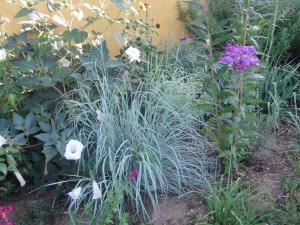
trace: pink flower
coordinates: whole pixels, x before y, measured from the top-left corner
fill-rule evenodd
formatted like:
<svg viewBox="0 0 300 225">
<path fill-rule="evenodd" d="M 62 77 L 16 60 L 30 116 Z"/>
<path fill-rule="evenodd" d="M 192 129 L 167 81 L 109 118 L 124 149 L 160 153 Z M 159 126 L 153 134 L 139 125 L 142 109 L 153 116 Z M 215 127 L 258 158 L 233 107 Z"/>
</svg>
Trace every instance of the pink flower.
<svg viewBox="0 0 300 225">
<path fill-rule="evenodd" d="M 134 169 L 131 174 L 130 177 L 132 179 L 133 179 L 137 178 L 138 174 L 138 171 L 135 169 Z"/>
</svg>

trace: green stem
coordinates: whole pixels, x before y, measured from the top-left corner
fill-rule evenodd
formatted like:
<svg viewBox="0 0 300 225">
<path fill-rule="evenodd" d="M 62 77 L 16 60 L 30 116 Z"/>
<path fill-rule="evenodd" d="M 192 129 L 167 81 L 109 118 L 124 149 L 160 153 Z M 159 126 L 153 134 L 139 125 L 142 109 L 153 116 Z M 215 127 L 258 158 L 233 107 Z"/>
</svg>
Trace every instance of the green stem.
<svg viewBox="0 0 300 225">
<path fill-rule="evenodd" d="M 210 17 L 208 14 L 207 19 L 207 23 L 208 29 L 207 33 L 209 44 L 208 42 L 210 62 L 211 77 L 212 85 L 216 85 L 217 87 L 217 82 L 216 82 L 214 70 L 214 60 L 212 42 L 212 35 L 210 30 L 212 26 L 210 18 Z M 217 120 L 217 129 L 218 143 L 218 147 L 221 148 L 221 139 L 222 139 L 221 135 L 221 131 L 219 117 L 218 99 L 214 98 L 213 103 L 216 116 Z M 210 12 L 210 6 L 211 5 L 207 4 L 207 13 L 209 14 Z"/>
<path fill-rule="evenodd" d="M 267 56 L 266 65 L 268 65 L 269 61 L 272 48 L 274 40 L 274 36 L 276 25 L 277 18 L 278 14 L 279 0 L 276 0 L 275 3 L 274 17 L 273 19 L 272 28 L 270 40 L 270 43 Z"/>
<path fill-rule="evenodd" d="M 245 11 L 245 17 L 243 17 L 243 45 L 246 45 L 247 37 L 248 26 L 249 18 L 249 1 L 247 0 L 244 1 Z"/>
</svg>

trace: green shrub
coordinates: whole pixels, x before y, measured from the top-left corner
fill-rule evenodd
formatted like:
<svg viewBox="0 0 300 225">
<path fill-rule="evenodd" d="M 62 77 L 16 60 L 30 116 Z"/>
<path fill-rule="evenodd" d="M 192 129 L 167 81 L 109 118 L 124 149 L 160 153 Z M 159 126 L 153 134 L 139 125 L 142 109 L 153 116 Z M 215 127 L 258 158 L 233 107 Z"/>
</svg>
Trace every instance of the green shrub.
<svg viewBox="0 0 300 225">
<path fill-rule="evenodd" d="M 25 212 L 23 212 L 18 215 L 17 216 L 14 221 L 14 224 L 19 225 L 29 225 L 27 224 L 36 225 L 41 225 L 56 224 L 54 223 L 58 220 L 59 214 L 59 209 L 52 208 L 51 205 L 51 201 L 49 200 L 42 200 L 44 201 L 40 201 L 32 203 L 27 203 Z"/>
</svg>

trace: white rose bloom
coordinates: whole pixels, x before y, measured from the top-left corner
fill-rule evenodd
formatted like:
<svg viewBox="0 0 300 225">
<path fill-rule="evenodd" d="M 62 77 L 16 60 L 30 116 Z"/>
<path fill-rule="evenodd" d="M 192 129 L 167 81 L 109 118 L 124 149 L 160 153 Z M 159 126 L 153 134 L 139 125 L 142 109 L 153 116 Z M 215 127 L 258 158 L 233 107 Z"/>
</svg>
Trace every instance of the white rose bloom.
<svg viewBox="0 0 300 225">
<path fill-rule="evenodd" d="M 102 197 L 101 190 L 100 190 L 98 185 L 95 180 L 94 182 L 93 180 L 93 195 L 92 199 L 94 200 L 98 199 Z"/>
<path fill-rule="evenodd" d="M 64 157 L 69 160 L 77 160 L 81 158 L 81 154 L 83 150 L 84 147 L 82 143 L 76 140 L 70 140 L 66 146 L 65 150 Z"/>
<path fill-rule="evenodd" d="M 80 199 L 79 198 L 81 195 L 82 187 L 78 187 L 74 189 L 70 192 L 67 194 L 74 200 Z"/>
<path fill-rule="evenodd" d="M 0 61 L 3 60 L 5 60 L 7 56 L 7 54 L 5 50 L 6 49 L 1 48 L 3 49 L 0 49 Z"/>
<path fill-rule="evenodd" d="M 130 61 L 129 61 L 130 63 L 136 60 L 139 62 L 140 62 L 139 56 L 140 58 L 140 53 L 138 49 L 131 46 L 124 52 L 127 54 Z"/>
<path fill-rule="evenodd" d="M 42 13 L 33 12 L 28 15 L 30 20 L 38 21 L 43 20 L 46 16 L 46 15 Z"/>
<path fill-rule="evenodd" d="M 2 147 L 4 145 L 8 144 L 8 142 L 5 138 L 0 135 L 0 147 Z"/>
<path fill-rule="evenodd" d="M 23 187 L 26 183 L 24 179 L 20 173 L 21 172 L 18 171 L 14 172 L 14 173 L 16 177 L 19 181 L 20 182 L 20 186 Z"/>
<path fill-rule="evenodd" d="M 63 58 L 59 60 L 59 63 L 64 67 L 69 67 L 71 63 L 70 61 L 64 58 Z"/>
</svg>

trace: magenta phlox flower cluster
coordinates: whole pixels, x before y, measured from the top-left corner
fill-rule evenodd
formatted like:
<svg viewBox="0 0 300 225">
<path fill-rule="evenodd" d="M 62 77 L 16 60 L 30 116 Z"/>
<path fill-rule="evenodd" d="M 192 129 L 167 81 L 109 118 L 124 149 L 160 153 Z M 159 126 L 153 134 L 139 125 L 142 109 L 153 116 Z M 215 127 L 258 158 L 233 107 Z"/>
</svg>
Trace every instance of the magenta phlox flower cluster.
<svg viewBox="0 0 300 225">
<path fill-rule="evenodd" d="M 254 55 L 258 53 L 257 52 L 254 46 L 247 46 L 227 44 L 225 48 L 225 53 L 220 56 L 220 61 L 225 63 L 233 67 L 235 70 L 244 71 L 253 66 L 258 66 L 259 62 L 259 59 Z"/>
<path fill-rule="evenodd" d="M 8 220 L 8 217 L 7 216 L 12 210 L 13 209 L 12 206 L 8 205 L 10 206 L 0 206 L 0 225 L 13 225 L 13 222 Z"/>
</svg>

